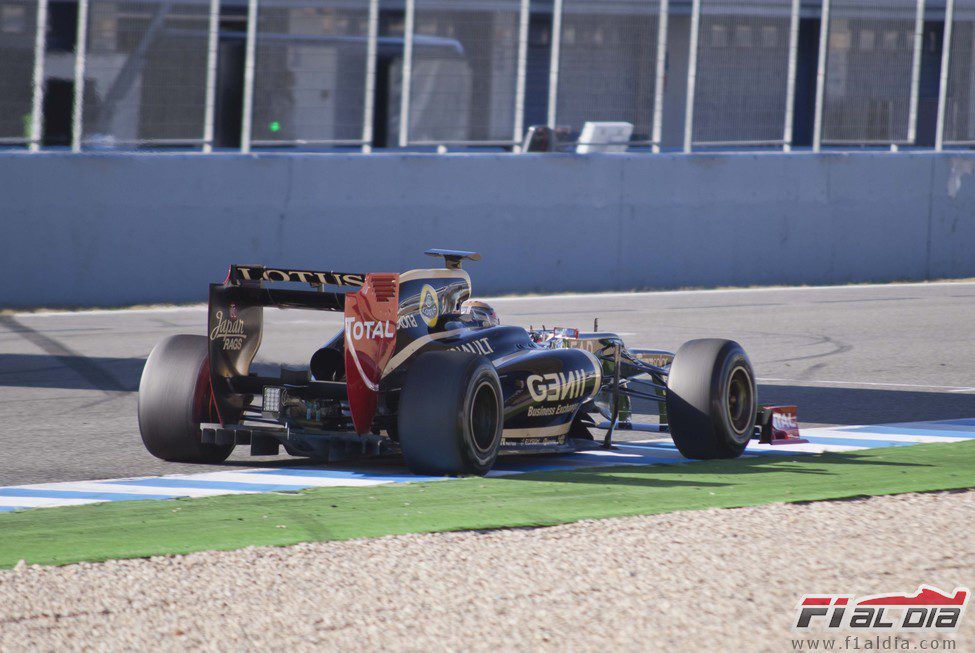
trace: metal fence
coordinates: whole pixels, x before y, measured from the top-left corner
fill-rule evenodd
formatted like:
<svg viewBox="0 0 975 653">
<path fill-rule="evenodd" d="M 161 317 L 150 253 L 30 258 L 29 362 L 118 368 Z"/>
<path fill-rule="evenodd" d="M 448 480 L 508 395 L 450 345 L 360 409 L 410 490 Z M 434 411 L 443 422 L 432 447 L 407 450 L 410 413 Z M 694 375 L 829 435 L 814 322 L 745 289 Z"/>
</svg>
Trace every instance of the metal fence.
<svg viewBox="0 0 975 653">
<path fill-rule="evenodd" d="M 480 144 L 509 145 L 519 141 L 522 130 L 528 14 L 528 0 L 407 0 L 405 41 L 400 92 L 400 109 L 397 127 L 399 145 Z"/>
<path fill-rule="evenodd" d="M 563 128 L 571 142 L 589 121 L 632 123 L 631 145 L 680 150 L 756 147 L 791 149 L 797 142 L 818 151 L 823 147 L 975 146 L 975 0 L 191 0 L 0 0 L 0 145 L 34 149 L 66 143 L 74 149 L 141 147 L 237 148 L 280 147 L 503 147 L 517 152 L 528 122 Z"/>
<path fill-rule="evenodd" d="M 659 145 L 666 38 L 668 0 L 557 0 L 555 7 L 556 25 L 551 56 L 548 124 L 552 127 L 562 124 L 577 130 L 587 121 L 624 121 L 634 124 L 632 142 Z"/>
<path fill-rule="evenodd" d="M 871 3 L 860 0 L 824 0 L 822 39 L 825 43 L 825 77 L 821 104 L 817 114 L 822 129 L 817 131 L 822 143 L 908 145 L 914 144 L 916 133 L 919 77 L 924 9 L 924 0 L 892 0 Z"/>
<path fill-rule="evenodd" d="M 140 0 L 82 0 L 78 8 L 86 17 L 87 29 L 80 31 L 76 52 L 78 58 L 74 123 L 75 147 L 129 145 L 210 145 L 212 140 L 213 81 L 216 60 L 210 37 L 215 31 L 219 3 L 211 0 L 182 0 L 159 2 Z"/>
<path fill-rule="evenodd" d="M 800 0 L 729 1 L 725 0 L 697 0 L 693 6 L 690 59 L 692 70 L 687 103 L 685 147 L 737 144 L 789 146 L 792 140 L 792 122 L 799 10 Z"/>
<path fill-rule="evenodd" d="M 43 52 L 44 27 L 37 22 L 46 19 L 46 3 L 42 0 L 5 0 L 0 6 L 0 143 L 30 145 L 36 141 L 40 106 L 34 106 L 41 98 L 36 90 L 41 88 L 40 80 L 36 76 L 43 62 L 35 59 L 37 52 Z"/>
<path fill-rule="evenodd" d="M 252 0 L 251 7 L 257 11 L 256 29 L 248 34 L 246 70 L 251 71 L 246 88 L 242 141 L 245 152 L 252 146 L 311 145 L 364 145 L 370 141 L 373 110 L 371 102 L 375 71 L 374 66 L 378 0 L 343 0 L 324 4 L 316 0 Z"/>
</svg>

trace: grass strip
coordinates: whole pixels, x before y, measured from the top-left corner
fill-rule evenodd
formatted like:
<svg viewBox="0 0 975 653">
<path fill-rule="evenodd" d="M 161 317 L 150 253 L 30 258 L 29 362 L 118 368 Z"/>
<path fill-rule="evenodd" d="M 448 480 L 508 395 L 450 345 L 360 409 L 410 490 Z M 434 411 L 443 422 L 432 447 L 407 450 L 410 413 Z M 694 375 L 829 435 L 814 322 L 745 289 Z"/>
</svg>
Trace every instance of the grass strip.
<svg viewBox="0 0 975 653">
<path fill-rule="evenodd" d="M 555 525 L 579 520 L 680 511 L 975 487 L 975 441 L 960 443 L 881 448 L 838 454 L 772 456 L 674 465 L 632 466 L 524 474 L 501 478 L 472 478 L 449 481 L 352 488 L 324 488 L 296 492 L 155 501 L 131 501 L 0 514 L 0 568 L 13 566 L 22 558 L 29 563 L 52 564 L 242 548 L 251 545 L 278 545 L 421 532 Z"/>
</svg>

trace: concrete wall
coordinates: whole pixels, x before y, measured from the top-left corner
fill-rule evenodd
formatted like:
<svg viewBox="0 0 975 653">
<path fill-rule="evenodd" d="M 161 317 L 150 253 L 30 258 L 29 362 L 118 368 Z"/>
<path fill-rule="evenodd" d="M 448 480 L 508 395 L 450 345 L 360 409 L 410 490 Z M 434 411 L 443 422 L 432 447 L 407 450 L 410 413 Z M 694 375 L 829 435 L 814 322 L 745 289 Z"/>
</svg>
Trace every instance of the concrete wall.
<svg viewBox="0 0 975 653">
<path fill-rule="evenodd" d="M 820 284 L 975 276 L 975 157 L 925 153 L 644 155 L 262 155 L 74 155 L 49 153 L 0 155 L 0 306 L 65 306 L 204 301 L 207 282 L 222 279 L 230 261 L 352 271 L 397 271 L 434 262 L 420 253 L 430 246 L 474 249 L 483 253 L 483 262 L 470 264 L 476 293 L 590 290 L 762 284 Z"/>
</svg>

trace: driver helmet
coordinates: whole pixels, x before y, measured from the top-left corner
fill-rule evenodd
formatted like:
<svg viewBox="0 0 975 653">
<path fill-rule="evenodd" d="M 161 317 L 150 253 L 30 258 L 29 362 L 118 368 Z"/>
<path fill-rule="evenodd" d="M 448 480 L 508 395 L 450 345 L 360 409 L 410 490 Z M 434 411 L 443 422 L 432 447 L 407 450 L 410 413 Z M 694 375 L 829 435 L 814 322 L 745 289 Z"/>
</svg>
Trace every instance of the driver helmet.
<svg viewBox="0 0 975 653">
<path fill-rule="evenodd" d="M 468 299 L 461 304 L 461 315 L 468 315 L 473 319 L 478 320 L 489 326 L 495 326 L 501 323 L 495 311 L 490 305 L 483 301 Z"/>
</svg>

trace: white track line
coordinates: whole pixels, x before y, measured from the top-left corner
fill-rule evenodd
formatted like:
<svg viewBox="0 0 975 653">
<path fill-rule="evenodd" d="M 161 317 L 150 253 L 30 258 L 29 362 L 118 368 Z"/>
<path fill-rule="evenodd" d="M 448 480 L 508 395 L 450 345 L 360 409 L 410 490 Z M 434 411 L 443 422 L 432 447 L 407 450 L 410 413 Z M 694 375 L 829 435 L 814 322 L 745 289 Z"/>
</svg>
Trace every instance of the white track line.
<svg viewBox="0 0 975 653">
<path fill-rule="evenodd" d="M 975 387 L 914 384 L 867 382 L 857 381 L 831 381 L 789 379 L 766 377 L 760 377 L 755 380 L 764 383 L 789 383 L 797 386 L 847 387 L 854 389 L 858 386 L 881 387 L 913 389 L 919 389 L 942 390 L 952 392 L 970 392 L 975 391 Z"/>
</svg>

